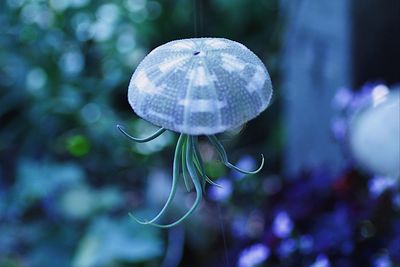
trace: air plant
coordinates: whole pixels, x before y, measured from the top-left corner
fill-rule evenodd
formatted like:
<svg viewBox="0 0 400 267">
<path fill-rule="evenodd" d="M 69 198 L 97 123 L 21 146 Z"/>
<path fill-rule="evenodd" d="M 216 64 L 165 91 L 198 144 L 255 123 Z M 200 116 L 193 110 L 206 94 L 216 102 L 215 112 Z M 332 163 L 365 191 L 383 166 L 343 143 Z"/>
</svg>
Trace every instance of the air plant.
<svg viewBox="0 0 400 267">
<path fill-rule="evenodd" d="M 237 42 L 221 38 L 194 38 L 172 41 L 160 46 L 149 53 L 138 66 L 131 79 L 128 91 L 128 100 L 135 113 L 146 120 L 162 128 L 145 138 L 136 138 L 128 134 L 121 126 L 117 126 L 121 132 L 133 141 L 141 143 L 153 140 L 168 130 L 180 133 L 175 150 L 171 190 L 168 198 L 163 208 L 153 219 L 146 221 L 141 221 L 132 216 L 138 223 L 154 225 L 160 227 L 171 227 L 180 223 L 195 211 L 201 200 L 207 182 L 216 185 L 213 181 L 208 178 L 205 172 L 201 155 L 198 148 L 198 139 L 199 135 L 205 135 L 216 150 L 225 166 L 245 174 L 254 174 L 260 171 L 264 164 L 263 154 L 260 166 L 254 171 L 243 170 L 230 163 L 224 147 L 215 135 L 222 132 L 239 127 L 248 121 L 254 118 L 267 108 L 272 95 L 272 85 L 267 69 L 258 57 L 243 45 Z M 186 187 L 189 192 L 192 183 L 196 192 L 196 198 L 193 205 L 181 218 L 170 224 L 162 224 L 156 223 L 170 206 L 176 193 L 179 178 L 181 173 Z"/>
</svg>

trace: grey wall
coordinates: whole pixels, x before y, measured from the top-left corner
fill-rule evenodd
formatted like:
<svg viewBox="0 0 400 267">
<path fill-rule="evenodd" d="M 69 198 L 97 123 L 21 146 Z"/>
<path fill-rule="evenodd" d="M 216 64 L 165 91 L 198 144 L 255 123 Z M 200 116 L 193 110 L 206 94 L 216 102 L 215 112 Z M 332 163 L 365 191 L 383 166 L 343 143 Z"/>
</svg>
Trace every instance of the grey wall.
<svg viewBox="0 0 400 267">
<path fill-rule="evenodd" d="M 332 97 L 338 88 L 351 85 L 352 70 L 351 61 L 351 0 L 292 0 L 290 1 L 282 1 L 282 7 L 286 16 L 286 31 L 283 42 L 282 89 L 284 97 L 286 142 L 286 151 L 284 161 L 286 171 L 288 175 L 296 175 L 301 171 L 323 167 L 327 168 L 336 174 L 343 165 L 343 161 L 339 146 L 334 142 L 330 133 L 330 125 L 333 113 L 331 106 Z"/>
</svg>

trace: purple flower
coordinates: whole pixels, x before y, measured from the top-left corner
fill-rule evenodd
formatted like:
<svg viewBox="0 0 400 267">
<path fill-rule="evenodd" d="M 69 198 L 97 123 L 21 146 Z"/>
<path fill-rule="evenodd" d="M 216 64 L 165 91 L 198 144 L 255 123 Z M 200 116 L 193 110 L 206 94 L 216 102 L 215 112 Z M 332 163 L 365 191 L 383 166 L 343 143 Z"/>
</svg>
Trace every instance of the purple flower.
<svg viewBox="0 0 400 267">
<path fill-rule="evenodd" d="M 314 263 L 309 266 L 312 267 L 329 267 L 331 266 L 329 260 L 326 256 L 327 255 L 322 254 L 318 256 Z"/>
<path fill-rule="evenodd" d="M 324 215 L 319 215 L 313 228 L 314 247 L 316 251 L 324 251 L 332 249 L 336 249 L 342 251 L 342 253 L 347 254 L 351 253 L 353 249 L 353 245 L 352 240 L 354 224 L 352 223 L 350 218 L 349 213 L 348 207 L 344 206 L 338 206 L 335 210 L 331 212 Z"/>
<path fill-rule="evenodd" d="M 242 238 L 246 236 L 247 230 L 246 223 L 247 225 L 247 217 L 241 216 L 235 216 L 231 225 L 231 229 L 232 233 L 235 237 Z"/>
<path fill-rule="evenodd" d="M 254 170 L 255 166 L 256 168 L 256 163 L 253 157 L 252 157 L 248 155 L 244 155 L 246 156 L 241 157 L 237 163 L 236 166 L 244 170 Z M 246 175 L 242 173 L 235 171 L 234 172 L 233 170 L 232 175 L 236 180 L 239 180 L 245 177 Z"/>
<path fill-rule="evenodd" d="M 345 109 L 348 106 L 351 101 L 353 97 L 353 92 L 348 88 L 340 88 L 336 93 L 333 100 L 333 106 L 338 109 L 341 110 Z"/>
<path fill-rule="evenodd" d="M 304 235 L 299 238 L 299 247 L 300 251 L 306 254 L 311 252 L 313 248 L 313 240 L 312 236 L 308 235 Z"/>
<path fill-rule="evenodd" d="M 295 240 L 293 239 L 287 239 L 282 241 L 278 248 L 278 254 L 283 258 L 287 257 L 295 251 L 297 247 L 297 244 Z"/>
<path fill-rule="evenodd" d="M 266 245 L 259 243 L 245 249 L 240 253 L 237 266 L 240 267 L 252 267 L 257 265 L 267 260 L 270 254 L 270 250 Z"/>
<path fill-rule="evenodd" d="M 400 210 L 400 193 L 398 193 L 394 195 L 392 199 L 392 201 L 393 205 L 396 210 Z"/>
<path fill-rule="evenodd" d="M 384 254 L 386 255 L 382 255 L 376 258 L 373 262 L 373 266 L 376 267 L 391 267 L 392 265 L 391 261 L 388 256 L 388 255 Z"/>
<path fill-rule="evenodd" d="M 341 118 L 334 118 L 332 121 L 331 125 L 331 129 L 335 138 L 338 140 L 342 141 L 345 140 L 347 132 L 348 125 L 346 120 Z"/>
<path fill-rule="evenodd" d="M 281 238 L 285 238 L 289 236 L 292 231 L 294 226 L 292 221 L 286 212 L 279 212 L 276 216 L 273 222 L 272 229 L 273 233 L 278 237 Z"/>
<path fill-rule="evenodd" d="M 221 178 L 216 181 L 216 185 L 217 184 L 221 186 L 211 186 L 208 191 L 209 195 L 208 193 L 209 198 L 215 201 L 223 201 L 228 200 L 232 193 L 233 189 L 232 182 L 226 178 Z"/>
<path fill-rule="evenodd" d="M 396 179 L 392 178 L 393 177 L 381 176 L 375 176 L 369 181 L 368 185 L 370 194 L 374 197 L 378 197 L 379 196 L 385 191 L 397 185 Z"/>
</svg>

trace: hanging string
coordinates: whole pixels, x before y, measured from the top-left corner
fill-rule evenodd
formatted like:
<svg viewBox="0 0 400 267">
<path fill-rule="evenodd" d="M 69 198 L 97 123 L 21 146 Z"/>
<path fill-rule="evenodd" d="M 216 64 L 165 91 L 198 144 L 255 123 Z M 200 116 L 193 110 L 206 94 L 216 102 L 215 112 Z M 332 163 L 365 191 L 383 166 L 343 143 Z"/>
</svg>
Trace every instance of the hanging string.
<svg viewBox="0 0 400 267">
<path fill-rule="evenodd" d="M 204 9 L 203 4 L 203 0 L 197 0 L 198 2 L 198 8 L 199 12 L 198 10 L 199 16 L 199 31 L 200 37 L 204 37 L 203 26 L 204 26 L 203 23 L 203 7 Z"/>
<path fill-rule="evenodd" d="M 197 15 L 198 17 L 197 1 L 199 0 L 193 0 L 193 19 L 194 31 L 194 35 L 196 39 L 198 36 L 197 26 L 198 20 Z"/>
<path fill-rule="evenodd" d="M 224 223 L 223 222 L 221 209 L 220 204 L 218 201 L 217 206 L 218 212 L 220 224 L 221 232 L 223 239 L 224 250 L 225 262 L 227 267 L 231 267 L 230 266 L 228 255 L 228 251 L 226 239 Z"/>
<path fill-rule="evenodd" d="M 200 36 L 201 37 L 203 37 L 204 33 L 203 24 L 204 15 L 203 17 L 203 0 L 193 0 L 193 19 L 194 31 L 194 35 L 196 38 Z"/>
<path fill-rule="evenodd" d="M 203 22 L 203 4 L 202 0 L 193 0 L 193 13 L 194 35 L 197 39 L 199 33 L 198 32 L 198 28 L 200 31 L 200 35 L 202 38 L 204 33 Z M 226 237 L 225 233 L 225 229 L 222 217 L 220 204 L 218 203 L 217 202 L 217 207 L 219 218 L 221 232 L 223 240 L 224 250 L 224 260 L 227 267 L 230 267 Z"/>
</svg>

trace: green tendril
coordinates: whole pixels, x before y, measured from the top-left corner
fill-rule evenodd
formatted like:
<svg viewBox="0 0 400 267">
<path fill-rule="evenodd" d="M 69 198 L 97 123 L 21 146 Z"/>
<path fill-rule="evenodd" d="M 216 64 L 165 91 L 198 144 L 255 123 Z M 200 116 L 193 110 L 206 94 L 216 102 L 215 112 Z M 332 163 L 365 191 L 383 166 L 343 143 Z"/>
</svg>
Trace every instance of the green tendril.
<svg viewBox="0 0 400 267">
<path fill-rule="evenodd" d="M 167 228 L 172 227 L 180 223 L 193 213 L 196 209 L 201 201 L 202 197 L 202 188 L 200 183 L 200 179 L 198 175 L 192 159 L 193 159 L 192 154 L 193 156 L 193 136 L 189 136 L 188 139 L 186 149 L 186 163 L 188 171 L 194 185 L 196 193 L 196 198 L 191 208 L 179 219 L 173 223 L 169 224 L 159 224 L 153 223 L 149 224 L 151 225 L 163 228 Z"/>
<path fill-rule="evenodd" d="M 204 181 L 209 183 L 212 185 L 222 188 L 222 186 L 212 181 L 206 174 L 204 167 L 203 161 L 200 153 L 198 149 L 198 146 L 197 137 L 194 141 L 193 147 L 194 155 L 194 162 L 199 172 L 204 179 L 203 179 Z M 205 189 L 205 182 L 203 186 L 203 192 Z"/>
<path fill-rule="evenodd" d="M 187 137 L 186 136 L 182 134 L 178 139 L 175 151 L 173 166 L 173 175 L 171 188 L 169 196 L 164 206 L 160 212 L 152 219 L 149 221 L 143 221 L 139 220 L 134 216 L 131 214 L 129 214 L 131 218 L 132 218 L 137 222 L 141 224 L 150 224 L 154 222 L 160 218 L 170 206 L 175 196 L 177 188 L 180 168 L 181 162 L 179 158 L 181 156 L 183 149 L 184 145 L 187 141 Z"/>
<path fill-rule="evenodd" d="M 245 174 L 255 174 L 257 173 L 263 168 L 264 164 L 264 157 L 262 153 L 261 156 L 262 157 L 260 166 L 255 170 L 253 171 L 249 171 L 243 170 L 236 166 L 230 163 L 228 160 L 227 154 L 223 146 L 219 140 L 213 135 L 208 136 L 208 137 L 213 146 L 215 147 L 224 165 L 229 168 Z"/>
<path fill-rule="evenodd" d="M 188 143 L 188 139 L 185 139 L 187 140 L 183 143 L 182 156 L 181 154 L 182 166 L 182 174 L 186 190 L 189 192 L 191 191 L 190 176 L 187 169 L 186 158 L 186 154 Z"/>
<path fill-rule="evenodd" d="M 126 132 L 122 126 L 118 125 L 117 124 L 117 128 L 128 138 L 134 141 L 140 143 L 144 143 L 153 140 L 165 132 L 166 130 L 165 128 L 161 128 L 159 129 L 155 132 L 149 136 L 144 138 L 138 138 L 134 137 Z"/>
<path fill-rule="evenodd" d="M 202 187 L 203 192 L 205 193 L 206 181 L 206 175 L 204 170 L 203 165 L 201 162 L 201 158 L 198 158 L 198 154 L 196 153 L 199 153 L 198 149 L 197 136 L 194 136 L 192 140 L 192 152 L 193 150 L 192 160 L 194 164 L 196 170 L 201 179 L 200 180 Z"/>
</svg>

